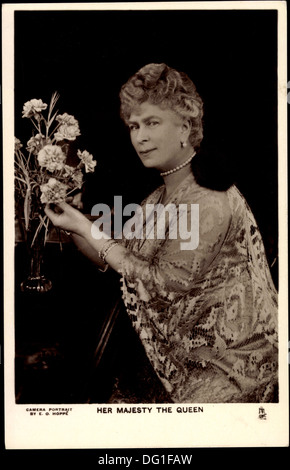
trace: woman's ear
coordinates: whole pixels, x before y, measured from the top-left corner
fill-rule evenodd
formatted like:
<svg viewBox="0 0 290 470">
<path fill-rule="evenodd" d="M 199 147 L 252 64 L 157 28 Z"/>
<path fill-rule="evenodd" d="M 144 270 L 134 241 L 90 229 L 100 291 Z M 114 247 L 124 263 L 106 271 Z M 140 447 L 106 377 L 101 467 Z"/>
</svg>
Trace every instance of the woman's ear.
<svg viewBox="0 0 290 470">
<path fill-rule="evenodd" d="M 188 139 L 191 131 L 191 123 L 190 119 L 183 119 L 182 125 L 181 127 L 181 131 L 182 137 L 186 140 Z"/>
</svg>

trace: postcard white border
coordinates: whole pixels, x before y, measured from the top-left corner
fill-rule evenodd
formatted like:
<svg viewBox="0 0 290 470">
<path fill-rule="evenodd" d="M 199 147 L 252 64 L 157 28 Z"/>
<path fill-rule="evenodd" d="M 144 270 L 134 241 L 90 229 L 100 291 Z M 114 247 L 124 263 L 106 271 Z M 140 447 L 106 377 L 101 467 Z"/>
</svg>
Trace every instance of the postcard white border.
<svg viewBox="0 0 290 470">
<path fill-rule="evenodd" d="M 288 274 L 287 205 L 287 37 L 286 2 L 282 1 L 262 2 L 263 1 L 243 2 L 226 2 L 83 3 L 2 4 L 2 40 L 3 48 L 2 79 L 3 86 L 4 194 L 4 328 L 5 348 L 4 352 L 5 408 L 5 445 L 7 449 L 71 449 L 164 448 L 233 447 L 270 447 L 289 446 L 288 426 Z M 14 66 L 13 15 L 16 10 L 105 10 L 155 10 L 159 9 L 174 10 L 212 10 L 246 10 L 273 9 L 278 11 L 278 105 L 279 109 L 278 124 L 279 166 L 279 306 L 280 367 L 280 404 L 266 404 L 267 420 L 258 419 L 258 404 L 201 404 L 204 412 L 182 413 L 177 412 L 177 408 L 183 405 L 170 405 L 172 412 L 158 412 L 157 405 L 145 405 L 152 408 L 151 412 L 123 414 L 117 413 L 117 407 L 129 407 L 129 405 L 111 405 L 112 413 L 98 412 L 102 405 L 14 405 L 14 295 L 12 286 L 14 285 L 14 222 L 11 216 L 14 212 L 13 173 L 13 151 L 14 145 L 13 124 L 14 94 L 13 71 Z M 67 415 L 47 415 L 48 408 L 70 408 Z M 44 409 L 31 416 L 31 408 Z"/>
</svg>

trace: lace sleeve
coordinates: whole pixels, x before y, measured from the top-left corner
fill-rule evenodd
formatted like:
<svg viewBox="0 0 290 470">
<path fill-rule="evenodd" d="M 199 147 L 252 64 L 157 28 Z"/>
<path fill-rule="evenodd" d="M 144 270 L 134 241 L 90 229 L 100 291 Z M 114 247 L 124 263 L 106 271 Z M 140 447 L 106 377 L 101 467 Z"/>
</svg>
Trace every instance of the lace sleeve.
<svg viewBox="0 0 290 470">
<path fill-rule="evenodd" d="M 152 246 L 156 245 L 150 253 L 135 252 L 131 251 L 123 263 L 121 273 L 128 283 L 134 283 L 134 288 L 138 293 L 141 300 L 148 301 L 154 297 L 163 297 L 169 300 L 176 293 L 183 293 L 193 288 L 195 282 L 203 276 L 217 255 L 224 240 L 230 224 L 231 213 L 226 193 L 221 193 L 210 191 L 194 202 L 199 205 L 199 239 L 198 246 L 194 249 L 180 249 L 185 240 L 180 235 L 180 230 L 177 234 L 177 238 L 171 239 L 167 228 L 165 240 L 158 244 L 158 240 L 150 240 Z M 192 211 L 190 202 L 186 200 L 188 221 Z M 181 222 L 180 214 L 177 223 Z"/>
</svg>

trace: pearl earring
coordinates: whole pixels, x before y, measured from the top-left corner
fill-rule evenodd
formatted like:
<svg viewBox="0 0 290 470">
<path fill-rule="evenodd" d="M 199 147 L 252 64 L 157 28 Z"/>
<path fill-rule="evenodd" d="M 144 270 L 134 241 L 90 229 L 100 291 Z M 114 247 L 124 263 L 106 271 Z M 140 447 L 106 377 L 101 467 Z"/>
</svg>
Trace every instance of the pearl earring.
<svg viewBox="0 0 290 470">
<path fill-rule="evenodd" d="M 187 142 L 181 142 L 181 147 L 184 148 L 187 146 Z"/>
</svg>

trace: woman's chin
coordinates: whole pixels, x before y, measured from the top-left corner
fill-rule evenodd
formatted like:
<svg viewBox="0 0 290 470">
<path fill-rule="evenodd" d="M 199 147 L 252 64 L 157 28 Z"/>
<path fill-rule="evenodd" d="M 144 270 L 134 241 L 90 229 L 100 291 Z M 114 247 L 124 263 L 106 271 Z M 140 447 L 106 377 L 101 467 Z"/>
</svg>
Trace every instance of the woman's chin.
<svg viewBox="0 0 290 470">
<path fill-rule="evenodd" d="M 142 162 L 144 167 L 150 169 L 156 169 L 158 170 L 157 166 L 152 162 L 148 161 L 144 161 L 144 159 Z"/>
</svg>

